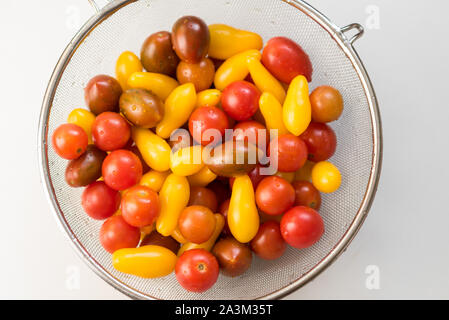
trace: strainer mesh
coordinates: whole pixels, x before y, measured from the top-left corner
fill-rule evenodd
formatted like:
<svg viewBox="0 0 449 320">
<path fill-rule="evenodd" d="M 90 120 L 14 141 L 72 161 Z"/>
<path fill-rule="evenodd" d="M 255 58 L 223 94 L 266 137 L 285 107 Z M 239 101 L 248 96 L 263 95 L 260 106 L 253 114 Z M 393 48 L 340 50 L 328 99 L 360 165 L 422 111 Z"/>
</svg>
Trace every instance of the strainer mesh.
<svg viewBox="0 0 449 320">
<path fill-rule="evenodd" d="M 338 137 L 337 152 L 331 160 L 340 168 L 344 181 L 338 192 L 324 196 L 321 210 L 326 230 L 322 240 L 311 248 L 301 251 L 289 248 L 282 258 L 272 262 L 262 261 L 256 258 L 249 272 L 238 278 L 230 278 L 220 275 L 218 282 L 212 289 L 202 294 L 188 293 L 180 287 L 173 274 L 161 279 L 145 280 L 119 273 L 112 268 L 110 255 L 100 245 L 98 235 L 101 224 L 88 218 L 80 206 L 81 189 L 70 188 L 64 181 L 65 161 L 61 159 L 48 147 L 49 169 L 56 199 L 73 234 L 81 243 L 94 260 L 116 279 L 148 296 L 163 299 L 251 299 L 261 297 L 283 288 L 309 271 L 327 255 L 340 240 L 353 220 L 360 206 L 366 190 L 371 169 L 373 145 L 372 128 L 367 97 L 353 65 L 333 38 L 316 22 L 299 10 L 280 0 L 216 0 L 212 1 L 196 0 L 142 0 L 124 7 L 98 25 L 79 46 L 63 74 L 56 92 L 49 117 L 48 132 L 50 138 L 57 125 L 65 122 L 70 111 L 75 108 L 84 107 L 83 89 L 89 79 L 98 74 L 114 74 L 115 61 L 121 52 L 130 50 L 138 54 L 143 40 L 151 33 L 162 30 L 169 30 L 176 19 L 184 15 L 197 15 L 209 23 L 224 23 L 240 28 L 254 31 L 262 35 L 265 41 L 274 36 L 287 36 L 298 42 L 311 57 L 314 68 L 313 82 L 310 89 L 322 84 L 334 86 L 342 92 L 345 102 L 345 110 L 340 120 L 332 124 Z"/>
</svg>

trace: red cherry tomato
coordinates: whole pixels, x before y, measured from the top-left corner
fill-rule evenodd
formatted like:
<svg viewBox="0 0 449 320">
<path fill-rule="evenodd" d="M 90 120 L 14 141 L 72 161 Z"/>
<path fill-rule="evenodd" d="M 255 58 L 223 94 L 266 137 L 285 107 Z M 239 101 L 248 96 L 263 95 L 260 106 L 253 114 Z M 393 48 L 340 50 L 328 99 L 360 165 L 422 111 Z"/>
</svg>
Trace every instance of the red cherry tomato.
<svg viewBox="0 0 449 320">
<path fill-rule="evenodd" d="M 308 160 L 315 162 L 326 161 L 335 153 L 337 141 L 336 136 L 334 132 L 331 127 L 323 123 L 312 122 L 306 130 L 300 137 L 306 143 L 308 152 Z"/>
<path fill-rule="evenodd" d="M 257 207 L 265 213 L 272 215 L 277 215 L 285 213 L 289 209 L 293 206 L 295 199 L 295 191 L 291 184 L 284 179 L 280 177 L 276 176 L 271 176 L 263 179 L 259 184 L 256 190 L 255 196 Z"/>
<path fill-rule="evenodd" d="M 278 258 L 282 256 L 286 249 L 287 245 L 283 238 L 281 234 L 280 227 L 279 223 L 275 221 L 269 221 L 260 225 L 258 232 L 251 242 L 251 249 L 261 258 L 267 260 L 273 260 Z"/>
<path fill-rule="evenodd" d="M 137 185 L 127 190 L 122 199 L 121 204 L 121 209 L 122 215 L 126 222 L 132 226 L 137 227 L 144 227 L 152 224 L 156 219 L 160 211 L 160 204 L 158 194 L 151 189 L 145 186 Z"/>
<path fill-rule="evenodd" d="M 252 84 L 246 81 L 237 81 L 232 83 L 225 88 L 222 93 L 221 100 L 222 107 L 225 112 L 232 118 L 238 121 L 244 121 L 250 119 L 256 112 L 258 110 L 260 93 L 258 89 Z"/>
<path fill-rule="evenodd" d="M 308 248 L 317 242 L 321 237 L 324 232 L 324 224 L 320 215 L 314 209 L 303 206 L 296 206 L 285 213 L 280 223 L 281 233 L 285 241 L 292 246 L 299 249 Z"/>
<path fill-rule="evenodd" d="M 102 226 L 100 230 L 100 242 L 106 251 L 112 253 L 119 249 L 126 248 L 136 248 L 140 240 L 140 229 L 129 225 L 125 221 L 122 216 L 112 216 L 105 221 Z"/>
<path fill-rule="evenodd" d="M 321 197 L 320 193 L 314 186 L 311 182 L 307 181 L 296 181 L 292 184 L 295 190 L 295 206 L 305 206 L 309 207 L 318 211 L 321 205 Z"/>
<path fill-rule="evenodd" d="M 193 292 L 204 292 L 213 286 L 217 280 L 219 273 L 219 265 L 214 255 L 203 249 L 193 249 L 184 252 L 179 258 L 176 264 L 175 269 L 176 278 L 182 287 L 187 290 Z"/>
<path fill-rule="evenodd" d="M 100 149 L 104 151 L 111 151 L 123 148 L 129 140 L 131 135 L 131 131 L 130 126 L 128 123 L 120 114 L 112 112 L 104 112 L 96 117 L 92 127 L 92 134 L 93 140 L 96 146 Z"/>
<path fill-rule="evenodd" d="M 115 190 L 109 187 L 102 181 L 96 181 L 88 186 L 82 193 L 82 206 L 85 212 L 92 218 L 98 220 L 102 220 L 107 218 L 111 216 L 118 210 L 120 203 L 120 194 Z"/>
<path fill-rule="evenodd" d="M 223 137 L 225 133 L 225 129 L 229 128 L 229 122 L 227 117 L 225 113 L 220 109 L 216 107 L 205 106 L 196 109 L 190 117 L 189 122 L 189 129 L 190 133 L 195 140 L 203 145 L 207 145 L 211 143 L 217 144 L 221 142 Z M 213 132 L 209 129 L 213 129 L 217 130 L 220 136 L 220 141 L 215 141 L 215 139 L 219 137 L 214 137 Z"/>
<path fill-rule="evenodd" d="M 270 161 L 275 162 L 277 156 L 278 171 L 285 172 L 294 172 L 300 169 L 305 163 L 307 159 L 307 147 L 303 140 L 298 137 L 291 134 L 286 134 L 278 137 L 274 139 L 270 142 L 270 146 L 268 152 L 270 157 Z M 275 152 L 277 143 L 277 153 L 272 154 L 274 149 Z"/>
<path fill-rule="evenodd" d="M 117 150 L 110 153 L 103 162 L 102 168 L 102 172 L 105 183 L 112 188 L 116 190 L 125 190 L 135 185 L 140 181 L 142 174 L 142 165 L 137 155 L 127 150 Z"/>
<path fill-rule="evenodd" d="M 216 221 L 213 212 L 208 208 L 203 206 L 195 205 L 184 208 L 179 217 L 178 224 L 179 229 L 182 235 L 189 241 L 194 243 L 199 244 L 206 242 L 212 235 L 215 229 Z"/>
<path fill-rule="evenodd" d="M 219 213 L 223 215 L 225 223 L 223 228 L 222 230 L 222 234 L 225 235 L 231 236 L 232 235 L 228 225 L 227 219 L 227 215 L 230 203 L 230 199 L 226 199 L 221 205 L 219 209 Z"/>
<path fill-rule="evenodd" d="M 269 142 L 269 135 L 267 131 L 265 126 L 256 121 L 245 121 L 237 124 L 234 128 L 233 136 L 234 140 L 243 140 L 256 145 L 260 149 L 265 152 L 268 146 Z"/>
<path fill-rule="evenodd" d="M 85 89 L 85 99 L 86 103 L 91 111 L 96 115 L 100 114 L 107 111 L 113 111 L 118 112 L 119 108 L 119 100 L 122 93 L 122 89 L 118 81 L 110 76 L 104 75 L 98 75 L 91 79 L 88 83 Z"/>
<path fill-rule="evenodd" d="M 308 56 L 298 44 L 290 39 L 283 37 L 275 37 L 268 41 L 263 51 L 262 58 L 262 62 L 267 69 L 278 79 L 283 82 L 289 84 L 297 75 L 304 75 L 310 83 L 312 80 L 312 74 L 313 70 L 311 62 Z"/>
<path fill-rule="evenodd" d="M 80 127 L 74 124 L 61 124 L 54 132 L 52 138 L 52 144 L 55 151 L 59 156 L 65 159 L 70 160 L 76 159 L 80 156 L 86 151 L 88 143 L 88 137 L 85 131 Z"/>
</svg>

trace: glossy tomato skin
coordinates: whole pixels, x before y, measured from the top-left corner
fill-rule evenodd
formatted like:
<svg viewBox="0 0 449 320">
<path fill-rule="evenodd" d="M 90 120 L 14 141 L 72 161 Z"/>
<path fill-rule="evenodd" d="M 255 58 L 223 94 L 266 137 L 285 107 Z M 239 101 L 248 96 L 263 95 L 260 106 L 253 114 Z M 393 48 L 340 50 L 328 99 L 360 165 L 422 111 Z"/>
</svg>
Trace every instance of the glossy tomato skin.
<svg viewBox="0 0 449 320">
<path fill-rule="evenodd" d="M 137 155 L 128 150 L 117 150 L 110 153 L 103 162 L 102 171 L 105 183 L 110 187 L 116 190 L 125 190 L 135 185 L 140 181 L 142 174 L 142 165 Z"/>
<path fill-rule="evenodd" d="M 199 63 L 207 54 L 210 42 L 210 35 L 208 27 L 202 19 L 194 16 L 185 16 L 178 19 L 173 26 L 172 33 L 172 41 L 173 47 L 176 53 L 181 60 L 190 63 Z"/>
<path fill-rule="evenodd" d="M 255 114 L 259 107 L 260 91 L 252 84 L 246 81 L 235 81 L 227 86 L 222 93 L 221 100 L 222 108 L 229 116 L 235 120 L 239 121 L 243 121 L 248 120 Z"/>
<path fill-rule="evenodd" d="M 118 209 L 120 205 L 120 194 L 115 190 L 109 187 L 102 181 L 96 181 L 88 186 L 82 193 L 82 206 L 85 212 L 92 218 L 96 220 L 103 220 L 113 215 Z"/>
<path fill-rule="evenodd" d="M 119 98 L 122 93 L 122 89 L 118 81 L 110 76 L 104 75 L 98 75 L 91 79 L 88 83 L 85 89 L 85 100 L 91 112 L 97 115 L 109 111 L 114 112 L 118 112 L 119 108 Z"/>
<path fill-rule="evenodd" d="M 178 242 L 170 236 L 164 236 L 160 234 L 155 230 L 149 234 L 145 236 L 145 237 L 140 245 L 140 246 L 153 245 L 161 246 L 166 248 L 170 250 L 174 253 L 177 254 L 178 250 L 179 250 L 180 246 L 179 242 Z"/>
<path fill-rule="evenodd" d="M 178 281 L 183 288 L 192 292 L 204 292 L 213 286 L 217 280 L 219 273 L 219 265 L 217 260 L 213 254 L 203 249 L 193 249 L 185 252 L 179 257 L 175 267 L 175 274 Z"/>
<path fill-rule="evenodd" d="M 83 154 L 86 150 L 88 145 L 88 137 L 86 133 L 82 128 L 77 125 L 69 123 L 60 125 L 54 132 L 52 136 L 52 142 L 53 148 L 58 155 L 63 158 L 68 160 L 72 160 L 77 158 Z"/>
<path fill-rule="evenodd" d="M 185 208 L 181 213 L 178 222 L 178 226 L 181 233 L 188 241 L 198 244 L 205 242 L 211 237 L 215 229 L 216 220 L 212 211 L 208 208 L 203 206 L 196 205 Z"/>
<path fill-rule="evenodd" d="M 199 92 L 210 88 L 214 80 L 215 71 L 215 67 L 212 61 L 207 58 L 203 58 L 197 63 L 188 63 L 183 61 L 178 65 L 177 70 L 177 78 L 180 84 L 193 83 L 197 92 Z"/>
<path fill-rule="evenodd" d="M 256 198 L 256 203 L 259 209 L 263 211 L 264 213 L 272 215 L 276 215 L 283 214 L 293 206 L 295 199 L 295 191 L 291 184 L 284 179 L 277 176 L 270 176 L 263 179 L 259 184 L 256 190 L 255 196 Z"/>
<path fill-rule="evenodd" d="M 320 215 L 314 209 L 303 206 L 296 206 L 283 215 L 280 225 L 282 236 L 287 243 L 296 248 L 301 249 L 308 248 L 317 242 L 321 237 L 324 232 L 324 224 Z"/>
<path fill-rule="evenodd" d="M 144 128 L 153 128 L 162 120 L 164 113 L 164 103 L 156 94 L 144 89 L 128 89 L 120 96 L 120 111 L 126 118 L 131 123 L 136 126 Z"/>
<path fill-rule="evenodd" d="M 336 89 L 332 87 L 328 86 L 320 86 L 315 89 L 310 95 L 310 99 L 312 110 L 312 117 L 313 121 L 318 122 L 325 123 L 333 121 L 338 119 L 341 115 L 343 111 L 344 105 L 343 98 L 340 92 Z"/>
<path fill-rule="evenodd" d="M 221 270 L 224 275 L 232 277 L 236 277 L 246 272 L 251 265 L 252 259 L 252 255 L 251 251 L 248 246 L 239 242 L 233 238 L 229 237 L 218 241 L 215 245 L 212 251 L 218 261 Z"/>
<path fill-rule="evenodd" d="M 304 141 L 300 138 L 291 134 L 285 134 L 273 139 L 270 143 L 269 151 L 270 161 L 275 162 L 277 156 L 278 171 L 285 172 L 294 172 L 300 169 L 304 165 L 307 160 L 308 152 L 307 147 Z M 275 153 L 277 144 L 277 153 Z"/>
<path fill-rule="evenodd" d="M 317 162 L 328 160 L 335 153 L 337 144 L 337 139 L 335 133 L 330 126 L 323 123 L 312 122 L 303 134 L 300 136 L 307 146 L 308 154 L 308 158 L 310 161 Z"/>
<path fill-rule="evenodd" d="M 190 206 L 195 205 L 203 206 L 209 208 L 213 213 L 217 212 L 218 206 L 218 204 L 217 197 L 213 191 L 207 188 L 203 187 L 191 187 L 190 192 L 190 197 L 188 205 Z"/>
<path fill-rule="evenodd" d="M 283 255 L 286 249 L 287 245 L 281 234 L 280 228 L 280 224 L 275 221 L 268 221 L 260 225 L 258 232 L 251 242 L 251 248 L 256 255 L 263 259 L 268 260 L 273 260 L 277 259 Z"/>
<path fill-rule="evenodd" d="M 160 204 L 158 194 L 146 186 L 137 185 L 127 190 L 123 196 L 121 202 L 121 209 L 122 215 L 126 222 L 132 226 L 137 227 L 144 227 L 153 224 L 158 216 L 160 211 Z"/>
<path fill-rule="evenodd" d="M 67 184 L 73 187 L 79 187 L 86 186 L 100 178 L 102 174 L 102 164 L 108 153 L 98 149 L 95 145 L 88 145 L 86 152 L 78 158 L 70 161 L 66 169 L 65 176 Z"/>
<path fill-rule="evenodd" d="M 140 232 L 139 228 L 131 226 L 124 220 L 122 216 L 118 215 L 109 218 L 104 222 L 100 230 L 100 242 L 105 250 L 112 254 L 119 249 L 128 248 L 136 248 L 140 240 Z"/>
<path fill-rule="evenodd" d="M 104 151 L 111 151 L 123 148 L 127 143 L 131 136 L 131 130 L 130 126 L 126 120 L 119 114 L 114 112 L 104 112 L 96 117 L 92 127 L 92 134 L 93 140 L 96 146 L 100 149 Z"/>
<path fill-rule="evenodd" d="M 318 211 L 321 205 L 321 196 L 319 191 L 315 188 L 311 182 L 307 181 L 296 181 L 292 184 L 295 190 L 295 206 L 306 206 Z"/>
<path fill-rule="evenodd" d="M 262 54 L 262 62 L 267 69 L 279 80 L 288 84 L 298 75 L 304 75 L 310 83 L 312 80 L 312 73 L 313 71 L 312 64 L 309 57 L 297 43 L 285 37 L 274 37 L 267 42 Z"/>
<path fill-rule="evenodd" d="M 226 129 L 229 128 L 229 122 L 227 117 L 225 113 L 220 109 L 216 107 L 205 106 L 196 109 L 191 115 L 189 121 L 189 131 L 192 137 L 198 142 L 205 146 L 222 142 Z M 220 136 L 221 140 L 219 141 L 215 141 L 215 136 L 207 136 L 207 130 L 213 130 L 211 129 L 217 130 Z"/>
<path fill-rule="evenodd" d="M 258 122 L 250 120 L 251 121 L 246 121 L 240 122 L 234 126 L 234 130 L 233 137 L 236 140 L 242 140 L 247 141 L 255 145 L 260 149 L 265 152 L 269 144 L 269 135 L 267 131 L 265 126 Z"/>
<path fill-rule="evenodd" d="M 141 50 L 141 63 L 148 72 L 161 73 L 174 77 L 176 73 L 176 69 L 179 62 L 179 58 L 174 51 L 171 39 L 171 33 L 165 31 L 161 31 L 153 34 L 148 37 L 143 44 Z"/>
</svg>

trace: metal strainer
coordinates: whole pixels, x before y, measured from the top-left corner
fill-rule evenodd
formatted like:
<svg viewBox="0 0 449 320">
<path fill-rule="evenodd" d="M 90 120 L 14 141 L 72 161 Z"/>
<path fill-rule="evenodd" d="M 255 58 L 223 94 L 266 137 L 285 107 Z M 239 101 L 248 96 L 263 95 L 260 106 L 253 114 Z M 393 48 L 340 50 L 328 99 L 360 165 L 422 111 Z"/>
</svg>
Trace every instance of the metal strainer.
<svg viewBox="0 0 449 320">
<path fill-rule="evenodd" d="M 59 61 L 51 78 L 43 103 L 40 121 L 39 150 L 42 177 L 49 200 L 62 227 L 81 256 L 95 272 L 114 287 L 133 298 L 184 299 L 236 299 L 279 298 L 300 287 L 315 277 L 328 266 L 343 252 L 355 235 L 366 217 L 374 197 L 380 173 L 382 144 L 380 118 L 376 99 L 371 83 L 362 63 L 351 44 L 363 34 L 363 28 L 356 23 L 340 29 L 309 5 L 300 1 L 284 0 L 117 0 L 109 3 L 87 22 L 69 44 Z M 81 189 L 70 188 L 66 183 L 64 177 L 66 162 L 58 157 L 48 144 L 56 127 L 65 122 L 71 110 L 84 105 L 83 89 L 90 78 L 98 74 L 114 74 L 115 61 L 121 52 L 128 50 L 138 53 L 143 40 L 150 34 L 162 30 L 169 30 L 174 22 L 183 15 L 196 15 L 205 20 L 207 24 L 222 23 L 259 33 L 265 41 L 275 36 L 286 36 L 298 42 L 310 56 L 314 67 L 312 89 L 319 85 L 326 84 L 339 88 L 344 98 L 345 108 L 342 117 L 332 125 L 337 134 L 338 142 L 337 152 L 331 160 L 341 170 L 343 178 L 342 187 L 336 193 L 323 196 L 321 212 L 327 230 L 321 240 L 311 248 L 303 250 L 289 248 L 281 259 L 270 262 L 255 258 L 249 272 L 237 278 L 231 278 L 221 275 L 213 288 L 202 294 L 189 293 L 178 284 L 173 274 L 160 279 L 143 279 L 117 272 L 112 266 L 110 254 L 103 249 L 98 239 L 101 222 L 90 220 L 80 206 Z M 358 31 L 350 39 L 344 34 L 351 29 Z M 99 5 L 91 1 L 98 10 Z"/>
</svg>

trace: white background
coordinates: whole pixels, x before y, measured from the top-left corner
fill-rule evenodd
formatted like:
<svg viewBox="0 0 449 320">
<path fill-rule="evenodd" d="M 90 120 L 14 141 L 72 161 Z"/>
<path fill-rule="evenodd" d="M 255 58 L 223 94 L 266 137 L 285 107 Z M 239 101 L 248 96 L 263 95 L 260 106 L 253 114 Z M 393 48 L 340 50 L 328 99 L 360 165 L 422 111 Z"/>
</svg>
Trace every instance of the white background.
<svg viewBox="0 0 449 320">
<path fill-rule="evenodd" d="M 401 0 L 310 0 L 309 2 L 340 26 L 355 22 L 367 25 L 373 4 L 379 11 L 380 22 L 379 29 L 368 29 L 365 35 L 355 45 L 370 74 L 377 93 L 382 115 L 384 139 L 384 159 L 382 176 L 377 196 L 369 216 L 360 232 L 347 251 L 327 270 L 314 281 L 288 297 L 294 299 L 334 299 L 449 298 L 449 212 L 446 201 L 449 195 L 448 142 L 449 105 L 448 2 L 444 0 L 419 1 Z M 62 51 L 78 29 L 94 12 L 86 0 L 23 0 L 19 1 L 0 1 L 0 73 L 1 107 L 0 130 L 2 145 L 0 159 L 0 186 L 1 210 L 0 233 L 0 298 L 107 299 L 120 299 L 127 298 L 97 277 L 78 257 L 60 230 L 49 208 L 40 183 L 37 152 L 37 137 L 38 119 L 43 95 L 52 71 Z M 370 266 L 376 266 L 380 273 L 380 289 L 369 290 L 366 284 Z M 72 282 L 74 276 L 79 275 L 79 287 Z"/>
</svg>

